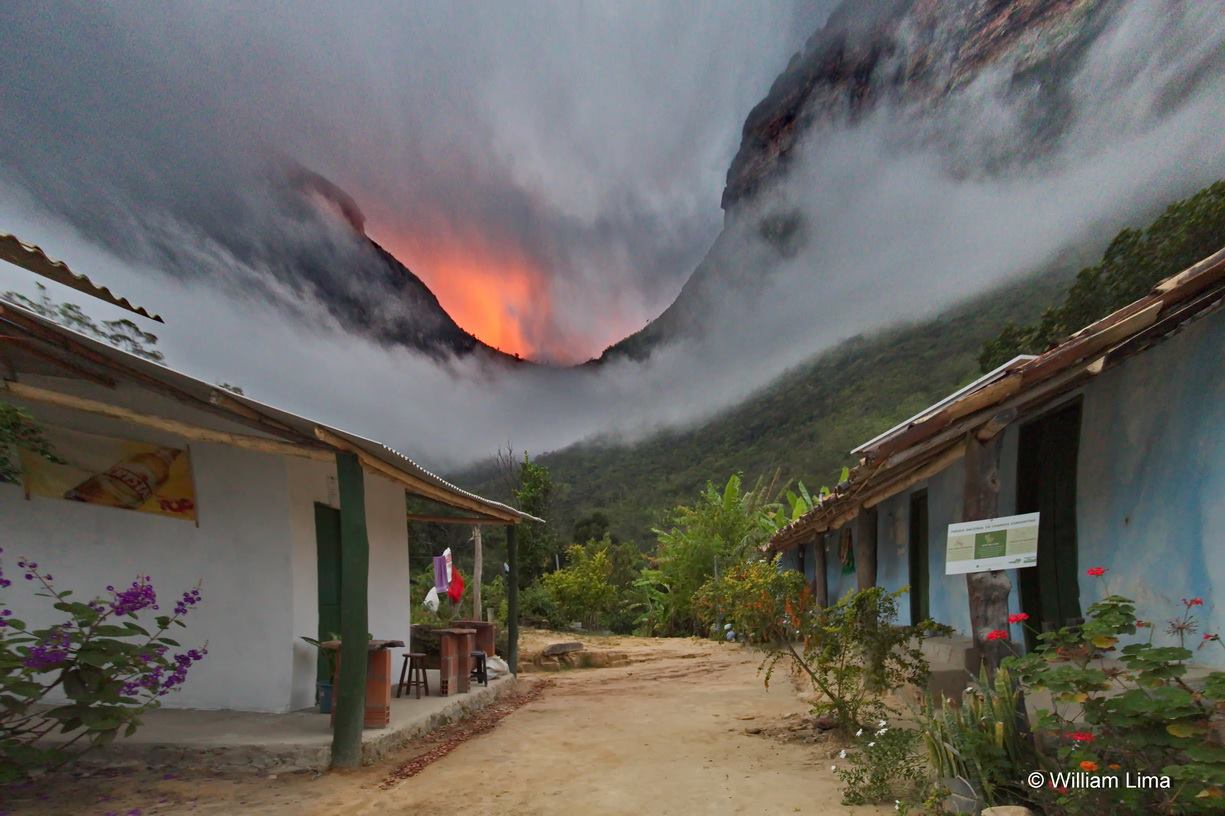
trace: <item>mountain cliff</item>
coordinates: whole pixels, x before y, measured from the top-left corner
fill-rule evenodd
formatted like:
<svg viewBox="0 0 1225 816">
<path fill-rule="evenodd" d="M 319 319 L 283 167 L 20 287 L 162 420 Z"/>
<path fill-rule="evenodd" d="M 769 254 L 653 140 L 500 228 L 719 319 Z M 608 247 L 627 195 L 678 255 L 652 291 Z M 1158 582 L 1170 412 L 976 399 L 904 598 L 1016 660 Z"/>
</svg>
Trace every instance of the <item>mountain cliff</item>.
<svg viewBox="0 0 1225 816">
<path fill-rule="evenodd" d="M 660 344 L 701 333 L 719 303 L 726 302 L 729 292 L 751 298 L 770 269 L 806 249 L 813 221 L 823 215 L 777 198 L 773 193 L 787 182 L 804 150 L 820 152 L 822 132 L 855 126 L 887 105 L 893 117 L 913 120 L 915 137 L 936 145 L 946 141 L 949 174 L 1000 174 L 1021 163 L 1039 158 L 1058 141 L 1072 115 L 1066 88 L 1090 45 L 1107 24 L 1115 0 L 881 0 L 875 3 L 843 2 L 797 53 L 744 123 L 740 147 L 730 165 L 723 197 L 725 228 L 670 307 L 644 329 L 608 348 L 600 360 L 621 356 L 644 360 Z M 968 149 L 960 134 L 944 129 L 957 125 L 947 110 L 988 91 L 1012 110 L 1011 128 L 998 139 L 982 140 Z"/>
</svg>

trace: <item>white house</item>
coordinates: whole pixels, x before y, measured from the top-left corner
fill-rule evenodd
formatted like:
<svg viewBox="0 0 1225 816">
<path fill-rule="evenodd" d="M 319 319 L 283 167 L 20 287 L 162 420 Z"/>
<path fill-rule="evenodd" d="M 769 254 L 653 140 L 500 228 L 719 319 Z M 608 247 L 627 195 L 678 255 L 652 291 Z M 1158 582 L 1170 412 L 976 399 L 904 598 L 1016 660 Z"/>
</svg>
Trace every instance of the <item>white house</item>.
<svg viewBox="0 0 1225 816">
<path fill-rule="evenodd" d="M 65 465 L 38 463 L 19 453 L 24 476 L 19 483 L 0 483 L 0 544 L 8 577 L 20 577 L 17 560 L 25 555 L 53 574 L 56 584 L 86 598 L 128 585 L 139 576 L 150 575 L 164 610 L 199 581 L 204 601 L 190 612 L 180 638 L 186 647 L 208 643 L 208 657 L 194 667 L 180 691 L 164 698 L 164 706 L 282 713 L 314 704 L 318 654 L 301 637 L 366 630 L 378 639 L 408 641 L 411 617 L 406 492 L 451 508 L 457 520 L 513 525 L 533 517 L 459 489 L 377 442 L 268 406 L 95 341 L 9 303 L 0 303 L 0 400 L 24 408 L 42 425 Z M 10 608 L 35 625 L 52 622 L 53 612 L 33 594 L 33 585 L 19 579 L 3 592 Z M 363 609 L 360 576 L 340 571 L 341 558 L 368 556 Z"/>
</svg>

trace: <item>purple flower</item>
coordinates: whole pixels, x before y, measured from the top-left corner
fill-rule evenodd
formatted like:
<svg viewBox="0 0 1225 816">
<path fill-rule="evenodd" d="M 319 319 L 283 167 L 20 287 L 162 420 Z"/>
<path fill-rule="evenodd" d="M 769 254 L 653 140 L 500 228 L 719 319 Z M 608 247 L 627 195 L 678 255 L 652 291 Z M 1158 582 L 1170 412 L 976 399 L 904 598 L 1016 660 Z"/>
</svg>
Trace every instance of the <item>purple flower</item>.
<svg viewBox="0 0 1225 816">
<path fill-rule="evenodd" d="M 71 642 L 68 634 L 56 626 L 44 640 L 30 647 L 27 655 L 23 660 L 23 665 L 36 671 L 46 671 L 64 662 L 68 658 Z"/>
<path fill-rule="evenodd" d="M 111 609 L 115 615 L 133 615 L 137 612 L 150 607 L 157 609 L 156 594 L 146 575 L 133 583 L 130 588 L 119 592 L 112 591 L 114 596 L 111 602 Z"/>
</svg>

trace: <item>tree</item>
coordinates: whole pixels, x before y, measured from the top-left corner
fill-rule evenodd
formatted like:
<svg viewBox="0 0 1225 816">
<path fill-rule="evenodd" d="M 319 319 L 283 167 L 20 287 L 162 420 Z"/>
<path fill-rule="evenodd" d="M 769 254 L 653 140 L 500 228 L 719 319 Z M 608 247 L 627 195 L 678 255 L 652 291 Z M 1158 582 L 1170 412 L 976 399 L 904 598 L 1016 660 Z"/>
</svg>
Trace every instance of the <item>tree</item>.
<svg viewBox="0 0 1225 816">
<path fill-rule="evenodd" d="M 21 306 L 43 317 L 137 356 L 156 362 L 162 362 L 165 355 L 153 348 L 158 342 L 158 336 L 143 330 L 131 320 L 123 319 L 104 321 L 100 324 L 82 310 L 80 306 L 70 303 L 58 303 L 51 298 L 42 284 L 36 284 L 39 294 L 37 301 L 13 291 L 5 292 L 0 298 Z"/>
<path fill-rule="evenodd" d="M 518 542 L 519 552 L 519 585 L 524 587 L 556 565 L 555 558 L 561 553 L 557 534 L 546 524 L 528 523 L 520 526 Z M 551 513 L 553 484 L 547 467 L 531 461 L 530 457 L 526 451 L 517 471 L 517 485 L 514 491 L 516 505 L 520 510 L 547 521 Z"/>
</svg>

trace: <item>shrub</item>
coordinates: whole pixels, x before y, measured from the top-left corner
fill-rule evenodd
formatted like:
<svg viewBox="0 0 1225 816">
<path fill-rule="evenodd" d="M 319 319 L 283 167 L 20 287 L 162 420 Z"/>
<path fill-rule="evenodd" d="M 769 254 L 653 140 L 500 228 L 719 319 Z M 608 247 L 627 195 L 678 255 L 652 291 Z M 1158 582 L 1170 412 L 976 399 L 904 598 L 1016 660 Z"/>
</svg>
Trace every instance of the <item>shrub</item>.
<svg viewBox="0 0 1225 816">
<path fill-rule="evenodd" d="M 919 797 L 925 786 L 927 766 L 920 751 L 919 732 L 912 729 L 889 727 L 886 720 L 879 720 L 874 730 L 861 729 L 856 736 L 856 748 L 842 751 L 840 757 L 850 762 L 850 767 L 837 769 L 835 773 L 845 785 L 842 802 L 848 805 L 866 804 L 893 801 L 907 801 Z"/>
<path fill-rule="evenodd" d="M 138 623 L 139 613 L 158 610 L 157 595 L 147 576 L 140 577 L 126 589 L 107 588 L 111 597 L 82 602 L 71 599 L 72 591 L 55 589 L 52 576 L 35 563 L 24 559 L 18 562 L 26 580 L 40 587 L 36 594 L 65 616 L 61 623 L 31 630 L 0 597 L 0 757 L 0 781 L 10 781 L 38 768 L 58 767 L 90 748 L 111 743 L 121 730 L 129 737 L 140 726 L 140 716 L 182 685 L 191 666 L 207 654 L 207 649 L 184 649 L 165 633 L 173 626 L 183 626 L 183 619 L 200 599 L 199 587 L 183 593 L 170 615 L 155 615 L 152 631 Z M 71 735 L 58 745 L 39 741 L 56 730 Z M 51 702 L 53 691 L 67 697 L 66 703 Z M 12 585 L 0 570 L 0 590 Z"/>
<path fill-rule="evenodd" d="M 616 602 L 616 590 L 610 582 L 612 566 L 607 547 L 597 548 L 593 550 L 573 544 L 567 550 L 568 566 L 546 575 L 541 580 L 542 587 L 551 597 L 558 617 L 566 623 L 581 622 L 586 628 L 597 628 L 603 623 Z"/>
<path fill-rule="evenodd" d="M 1052 813 L 1085 814 L 1107 812 L 1120 806 L 1128 812 L 1176 814 L 1220 810 L 1225 803 L 1225 747 L 1221 738 L 1225 722 L 1225 672 L 1212 672 L 1195 685 L 1186 679 L 1188 662 L 1193 656 L 1186 639 L 1197 636 L 1200 648 L 1217 646 L 1220 638 L 1210 632 L 1199 636 L 1194 611 L 1203 603 L 1199 597 L 1183 600 L 1183 613 L 1169 621 L 1166 630 L 1180 645 L 1155 645 L 1153 624 L 1137 619 L 1133 600 L 1110 593 L 1089 607 L 1085 624 L 1039 635 L 1040 646 L 1029 654 L 1004 661 L 1029 690 L 1045 690 L 1052 696 L 1052 707 L 1038 712 L 1039 749 L 1048 767 L 1118 777 L 1127 773 L 1169 776 L 1171 787 L 1044 790 L 1037 792 L 1038 803 Z M 1119 647 L 1123 638 L 1148 630 L 1148 640 Z M 1089 574 L 1102 576 L 1106 569 L 1093 567 Z"/>
<path fill-rule="evenodd" d="M 524 587 L 519 596 L 521 621 L 527 624 L 550 629 L 561 629 L 568 623 L 560 613 L 555 598 L 541 580 Z"/>
<path fill-rule="evenodd" d="M 795 570 L 779 569 L 779 555 L 772 560 L 733 564 L 717 579 L 710 577 L 693 596 L 694 614 L 701 623 L 709 629 L 714 627 L 721 618 L 740 637 L 751 642 L 772 642 L 793 636 L 783 623 L 796 604 L 808 604 L 804 577 Z"/>
<path fill-rule="evenodd" d="M 1025 774 L 1040 768 L 1029 733 L 1019 728 L 1018 714 L 1021 693 L 1009 669 L 1001 668 L 989 679 L 985 665 L 980 671 L 978 683 L 967 687 L 961 696 L 959 706 L 947 698 L 937 705 L 929 694 L 916 716 L 928 760 L 938 784 L 946 784 L 951 780 L 959 780 L 974 791 L 988 806 L 1023 803 L 1029 799 L 1029 789 L 1024 786 Z"/>
</svg>

